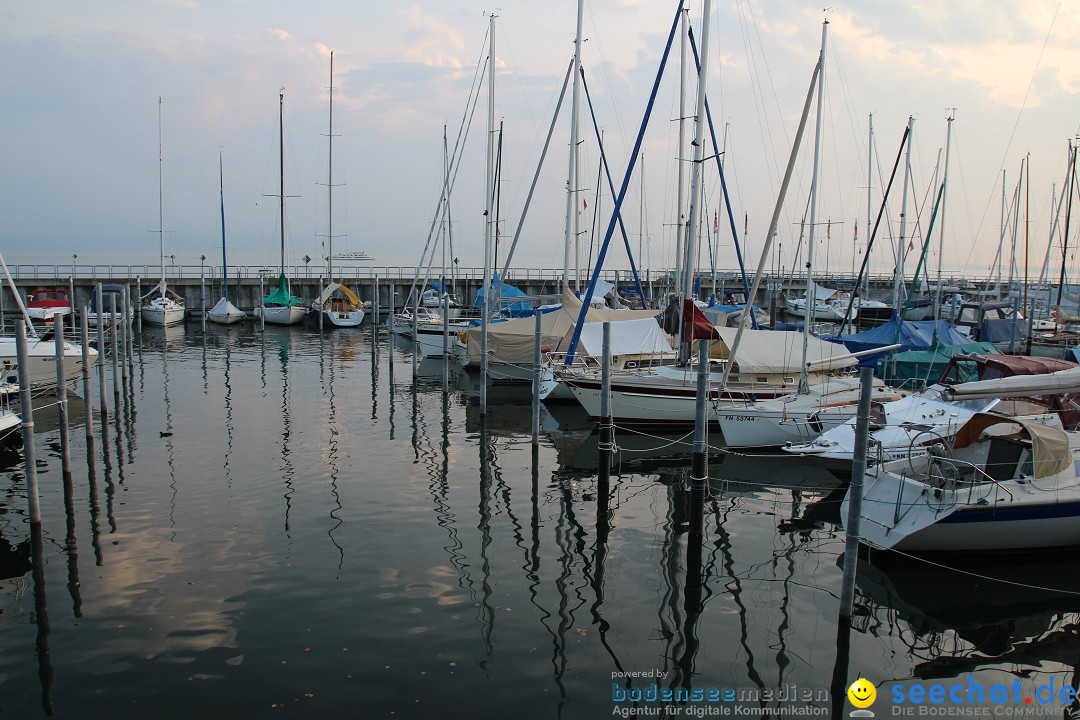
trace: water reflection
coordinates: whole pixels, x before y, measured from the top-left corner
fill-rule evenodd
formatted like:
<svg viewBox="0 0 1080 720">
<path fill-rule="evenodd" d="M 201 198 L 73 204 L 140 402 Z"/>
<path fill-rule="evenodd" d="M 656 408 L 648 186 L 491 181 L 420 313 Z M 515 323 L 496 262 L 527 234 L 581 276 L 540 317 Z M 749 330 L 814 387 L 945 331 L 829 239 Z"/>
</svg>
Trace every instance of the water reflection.
<svg viewBox="0 0 1080 720">
<path fill-rule="evenodd" d="M 1030 682 L 1049 672 L 1075 683 L 1079 605 L 1073 595 L 998 585 L 932 566 L 861 562 L 854 633 L 835 620 L 843 533 L 838 528 L 839 480 L 799 459 L 712 453 L 702 535 L 694 540 L 689 436 L 618 430 L 610 481 L 596 477 L 598 437 L 591 422 L 572 407 L 544 408 L 541 444 L 530 444 L 529 397 L 492 394 L 484 418 L 470 402 L 469 377 L 461 372 L 444 392 L 441 362 L 420 361 L 414 381 L 409 350 L 385 341 L 381 330 L 315 334 L 302 329 L 190 326 L 179 345 L 147 332 L 138 344 L 138 381 L 102 430 L 101 449 L 87 459 L 87 488 L 79 475 L 45 493 L 44 574 L 37 578 L 24 517 L 25 491 L 18 472 L 0 470 L 0 661 L 5 710 L 15 717 L 41 717 L 46 694 L 59 710 L 134 719 L 151 701 L 187 712 L 192 706 L 291 707 L 294 714 L 352 707 L 361 682 L 367 712 L 411 719 L 439 713 L 449 696 L 482 697 L 464 711 L 569 718 L 611 716 L 613 688 L 840 687 L 849 670 L 871 673 L 888 657 L 887 677 L 946 678 L 971 671 L 981 678 L 1012 671 Z M 1080 592 L 1067 559 L 1005 568 L 999 558 L 978 572 L 1024 583 L 1051 576 L 1058 591 Z M 96 568 L 79 567 L 79 543 L 93 545 Z M 59 477 L 57 457 L 42 457 L 42 477 Z M 613 678 L 611 674 L 655 669 L 662 678 Z M 39 439 L 55 444 L 55 430 L 39 427 Z M 67 580 L 68 593 L 44 594 Z"/>
</svg>

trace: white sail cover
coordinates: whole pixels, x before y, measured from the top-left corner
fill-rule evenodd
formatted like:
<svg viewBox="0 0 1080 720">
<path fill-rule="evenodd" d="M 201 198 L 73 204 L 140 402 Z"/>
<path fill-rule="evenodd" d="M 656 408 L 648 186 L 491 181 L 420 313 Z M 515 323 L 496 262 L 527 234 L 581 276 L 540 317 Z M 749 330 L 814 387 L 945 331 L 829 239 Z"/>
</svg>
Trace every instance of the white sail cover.
<svg viewBox="0 0 1080 720">
<path fill-rule="evenodd" d="M 245 313 L 237 308 L 228 301 L 223 296 L 207 314 L 209 318 L 213 319 L 236 318 L 241 318 L 245 317 Z"/>
<path fill-rule="evenodd" d="M 740 372 L 781 373 L 801 373 L 803 334 L 796 331 L 773 331 L 744 329 L 736 359 Z M 807 362 L 812 365 L 815 372 L 825 372 L 842 369 L 856 364 L 857 360 L 851 358 L 850 353 L 843 345 L 832 343 L 810 336 L 807 340 Z M 728 358 L 738 328 L 719 327 L 720 341 L 713 344 L 710 353 L 711 358 Z"/>
<path fill-rule="evenodd" d="M 658 355 L 674 353 L 669 337 L 660 327 L 655 318 L 647 317 L 638 319 L 612 321 L 610 327 L 610 343 L 612 356 L 633 355 Z M 598 359 L 603 353 L 603 322 L 591 322 L 583 325 L 580 340 L 580 352 Z M 561 344 L 565 347 L 568 343 L 569 338 Z"/>
<path fill-rule="evenodd" d="M 947 399 L 956 400 L 1017 396 L 1036 396 L 1076 393 L 1080 391 L 1080 366 L 1042 375 L 1020 375 L 996 379 L 969 382 L 948 387 L 945 392 Z"/>
<path fill-rule="evenodd" d="M 532 365 L 534 352 L 535 321 L 533 317 L 490 323 L 488 330 L 488 351 L 490 361 L 512 364 Z M 566 288 L 562 294 L 562 304 L 559 309 L 542 315 L 541 322 L 542 344 L 548 351 L 565 351 L 582 305 L 581 301 Z M 584 322 L 591 323 L 613 322 L 655 317 L 660 310 L 604 310 L 589 308 Z M 480 327 L 470 327 L 467 333 L 468 356 L 471 361 L 480 361 Z M 599 352 L 599 345 L 594 352 Z"/>
</svg>

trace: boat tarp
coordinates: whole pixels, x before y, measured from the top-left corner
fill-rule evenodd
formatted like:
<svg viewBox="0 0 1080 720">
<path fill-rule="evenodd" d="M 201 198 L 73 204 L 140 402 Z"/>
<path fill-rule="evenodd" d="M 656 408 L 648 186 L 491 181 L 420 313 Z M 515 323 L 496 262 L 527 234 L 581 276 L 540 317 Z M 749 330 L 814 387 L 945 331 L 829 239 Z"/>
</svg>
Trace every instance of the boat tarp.
<svg viewBox="0 0 1080 720">
<path fill-rule="evenodd" d="M 491 285 L 493 296 L 499 299 L 500 306 L 504 307 L 508 304 L 512 311 L 532 309 L 532 302 L 512 301 L 516 299 L 528 297 L 526 293 L 518 288 L 502 281 L 496 274 Z M 484 288 L 480 287 L 476 294 L 475 307 L 482 307 L 484 303 Z"/>
<path fill-rule="evenodd" d="M 743 330 L 736 359 L 740 372 L 781 373 L 801 373 L 803 336 L 801 332 L 755 330 L 747 328 Z M 853 366 L 857 363 L 843 346 L 824 341 L 814 335 L 807 338 L 807 363 L 813 363 L 814 372 L 825 372 Z M 717 327 L 719 339 L 710 346 L 710 357 L 714 359 L 728 359 L 738 328 Z"/>
<path fill-rule="evenodd" d="M 899 343 L 903 346 L 901 351 L 924 350 L 932 348 L 935 342 L 935 324 L 937 328 L 937 343 L 943 345 L 957 345 L 970 342 L 969 338 L 959 333 L 944 320 L 932 321 L 900 321 L 895 318 L 879 326 L 854 334 L 839 336 L 827 336 L 828 341 L 841 343 L 852 352 L 860 352 Z"/>
<path fill-rule="evenodd" d="M 226 298 L 222 297 L 207 314 L 210 318 L 244 317 L 245 313 L 237 308 L 230 302 Z"/>
<path fill-rule="evenodd" d="M 357 307 L 361 307 L 363 303 L 353 291 L 343 284 L 332 282 L 324 289 L 318 301 L 320 305 L 325 304 L 336 291 L 342 292 L 351 303 Z"/>
<path fill-rule="evenodd" d="M 272 292 L 264 298 L 264 305 L 271 306 L 291 307 L 303 305 L 303 301 L 293 295 L 289 292 L 287 279 L 284 273 L 280 273 L 278 281 L 278 287 Z"/>
<path fill-rule="evenodd" d="M 1028 337 L 1028 321 L 1019 318 L 987 319 L 983 321 L 979 329 L 979 338 L 984 341 L 996 343 L 1007 343 L 1012 342 L 1018 346 Z"/>
<path fill-rule="evenodd" d="M 959 429 L 953 444 L 954 449 L 966 447 L 979 439 L 985 430 L 999 424 L 1017 424 L 1032 441 L 1033 473 L 1036 479 L 1056 475 L 1073 464 L 1068 435 L 1060 428 L 1044 425 L 1034 421 L 985 413 L 977 413 Z"/>
<path fill-rule="evenodd" d="M 646 317 L 637 319 L 611 322 L 610 346 L 612 356 L 633 355 L 669 355 L 674 352 L 668 335 L 662 330 L 654 317 Z M 580 352 L 595 358 L 603 357 L 603 322 L 590 322 L 583 325 L 580 337 Z M 568 344 L 569 338 L 559 344 L 564 347 Z"/>
<path fill-rule="evenodd" d="M 894 387 L 905 387 L 929 385 L 937 381 L 954 355 L 976 353 L 982 355 L 1000 354 L 992 343 L 974 343 L 967 339 L 964 343 L 952 345 L 940 345 L 932 349 L 901 352 L 890 358 L 883 359 L 878 367 L 877 375 Z M 958 365 L 962 382 L 977 376 L 977 367 L 975 362 L 965 362 Z"/>
<path fill-rule="evenodd" d="M 948 388 L 947 393 L 950 399 L 957 400 L 999 397 L 1022 397 L 1080 393 L 1080 366 L 1041 375 L 1023 375 L 962 383 Z"/>
<path fill-rule="evenodd" d="M 816 302 L 824 302 L 832 299 L 837 296 L 841 295 L 840 291 L 824 287 L 811 280 L 810 285 L 811 291 Z"/>
<path fill-rule="evenodd" d="M 532 365 L 534 354 L 535 318 L 529 317 L 491 323 L 488 328 L 487 341 L 490 361 L 511 364 Z M 562 306 L 555 311 L 544 313 L 541 317 L 542 346 L 552 352 L 566 351 L 582 305 L 581 301 L 568 288 L 562 291 Z M 615 322 L 645 318 L 655 318 L 659 310 L 604 310 L 588 308 L 585 323 Z M 470 361 L 479 362 L 481 327 L 475 326 L 468 329 L 466 341 Z"/>
</svg>

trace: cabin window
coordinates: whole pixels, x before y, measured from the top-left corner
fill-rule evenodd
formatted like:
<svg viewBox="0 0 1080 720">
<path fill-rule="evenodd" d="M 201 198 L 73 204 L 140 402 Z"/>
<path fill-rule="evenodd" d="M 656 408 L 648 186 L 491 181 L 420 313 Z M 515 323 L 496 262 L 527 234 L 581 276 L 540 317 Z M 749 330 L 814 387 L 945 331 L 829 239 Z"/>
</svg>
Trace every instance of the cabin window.
<svg viewBox="0 0 1080 720">
<path fill-rule="evenodd" d="M 794 378 L 792 377 L 785 377 L 782 381 L 786 384 L 790 384 L 794 383 Z"/>
<path fill-rule="evenodd" d="M 768 382 L 768 378 L 766 377 L 756 377 L 755 379 L 757 383 L 766 383 Z"/>
<path fill-rule="evenodd" d="M 973 307 L 963 307 L 958 318 L 957 322 L 961 324 L 974 325 L 977 320 L 977 308 Z"/>
</svg>

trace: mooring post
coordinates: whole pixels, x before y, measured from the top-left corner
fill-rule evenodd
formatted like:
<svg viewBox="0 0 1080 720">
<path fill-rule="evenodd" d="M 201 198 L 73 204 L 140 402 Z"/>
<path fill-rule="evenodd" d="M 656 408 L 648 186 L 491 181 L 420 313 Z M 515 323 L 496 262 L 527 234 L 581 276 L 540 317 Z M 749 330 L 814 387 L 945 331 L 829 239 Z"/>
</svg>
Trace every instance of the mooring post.
<svg viewBox="0 0 1080 720">
<path fill-rule="evenodd" d="M 443 391 L 448 393 L 449 385 L 449 298 L 444 289 L 442 300 L 442 358 L 443 362 L 442 366 L 443 376 Z"/>
<path fill-rule="evenodd" d="M 848 504 L 847 528 L 845 547 L 842 586 L 840 600 L 840 618 L 850 619 L 852 613 L 860 531 L 862 496 L 866 466 L 866 456 L 872 395 L 873 375 L 874 367 L 865 361 L 860 364 L 860 396 L 856 424 L 856 433 L 851 480 L 847 496 Z"/>
<path fill-rule="evenodd" d="M 318 304 L 319 316 L 319 329 L 321 333 L 324 328 L 325 304 L 327 300 L 322 299 L 325 292 L 325 278 L 321 275 L 319 284 L 320 290 L 320 300 Z"/>
<path fill-rule="evenodd" d="M 265 332 L 265 303 L 264 280 L 263 276 L 260 272 L 259 279 L 260 297 L 259 306 L 260 328 L 260 332 Z"/>
<path fill-rule="evenodd" d="M 531 438 L 532 446 L 536 448 L 539 441 L 539 415 L 542 363 L 542 314 L 538 308 L 535 312 L 533 367 L 531 415 Z"/>
<path fill-rule="evenodd" d="M 95 293 L 97 316 L 97 353 L 99 396 L 99 409 L 103 426 L 106 422 L 108 417 L 108 411 L 105 392 L 105 367 L 104 363 L 105 351 L 104 333 L 105 315 L 103 300 L 102 286 L 99 282 L 95 288 Z"/>
<path fill-rule="evenodd" d="M 703 539 L 704 503 L 708 479 L 707 465 L 708 461 L 707 407 L 709 368 L 709 353 L 710 339 L 704 338 L 698 340 L 698 356 L 694 440 L 691 469 L 691 480 L 689 533 L 687 548 L 687 565 L 689 578 L 700 577 L 701 558 Z"/>
<path fill-rule="evenodd" d="M 611 329 L 611 323 L 605 321 L 603 325 L 601 391 L 600 401 L 601 405 L 600 412 L 598 455 L 598 473 L 600 484 L 600 494 L 606 495 L 610 472 L 611 456 L 613 448 L 613 425 L 610 406 Z"/>
<path fill-rule="evenodd" d="M 112 364 L 114 407 L 119 411 L 120 388 L 119 379 L 118 334 L 116 295 L 110 292 L 109 298 L 110 310 L 110 314 L 113 320 L 111 331 L 111 346 Z"/>
<path fill-rule="evenodd" d="M 31 528 L 40 527 L 41 519 L 37 480 L 32 397 L 29 379 L 29 359 L 24 320 L 16 320 L 16 344 L 20 393 L 20 412 L 22 419 L 23 453 L 27 492 L 29 517 Z"/>
<path fill-rule="evenodd" d="M 142 302 L 141 283 L 141 277 L 136 275 L 136 284 L 137 296 L 140 303 Z M 142 319 L 141 306 L 137 312 L 138 318 L 138 329 L 141 334 L 142 331 Z M 102 308 L 100 304 L 100 295 L 99 300 L 98 311 L 100 316 Z"/>
<path fill-rule="evenodd" d="M 85 431 L 87 442 L 87 454 L 93 454 L 93 446 L 94 434 L 92 412 L 90 381 L 89 350 L 88 308 L 84 305 L 82 309 L 80 336 L 82 359 L 81 373 L 83 385 L 84 413 L 85 417 Z"/>
<path fill-rule="evenodd" d="M 69 440 L 69 427 L 67 409 L 67 382 L 64 359 L 65 351 L 63 314 L 58 313 L 53 316 L 54 326 L 54 339 L 56 374 L 57 381 L 56 394 L 58 409 L 61 451 L 62 471 L 64 478 L 69 481 L 71 476 Z"/>
<path fill-rule="evenodd" d="M 120 317 L 118 321 L 118 326 L 120 334 L 120 354 L 119 359 L 123 384 L 126 393 L 128 382 L 128 370 L 130 326 L 128 322 L 129 312 L 129 306 L 128 287 L 124 284 L 121 294 L 120 303 L 121 301 Z"/>
<path fill-rule="evenodd" d="M 418 318 L 419 298 L 417 293 L 414 297 L 412 312 L 412 339 L 413 343 L 412 364 L 412 373 L 414 388 L 418 374 L 418 357 L 420 350 L 418 331 Z"/>
</svg>

